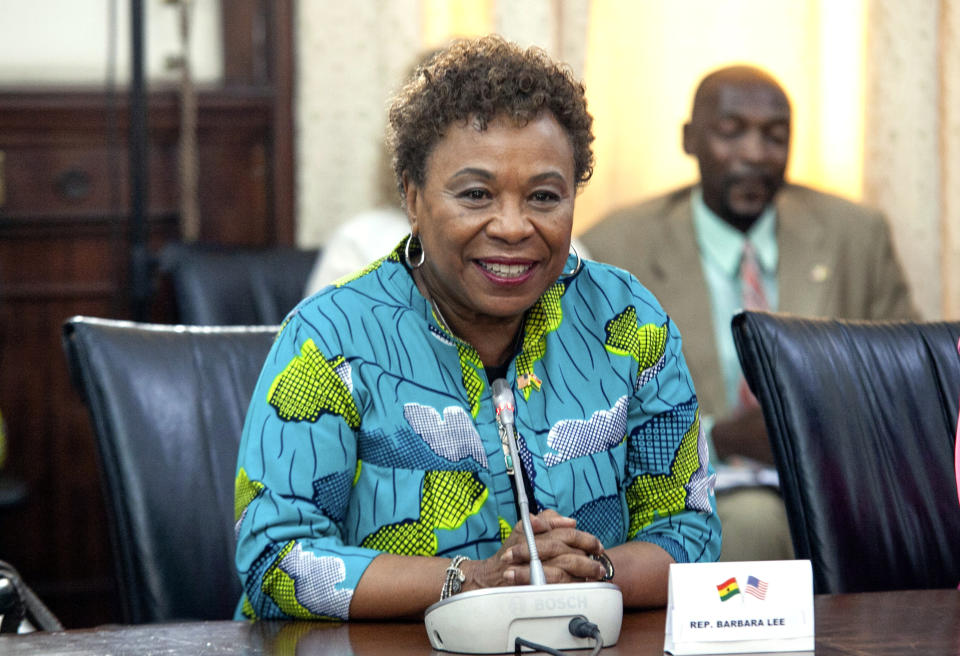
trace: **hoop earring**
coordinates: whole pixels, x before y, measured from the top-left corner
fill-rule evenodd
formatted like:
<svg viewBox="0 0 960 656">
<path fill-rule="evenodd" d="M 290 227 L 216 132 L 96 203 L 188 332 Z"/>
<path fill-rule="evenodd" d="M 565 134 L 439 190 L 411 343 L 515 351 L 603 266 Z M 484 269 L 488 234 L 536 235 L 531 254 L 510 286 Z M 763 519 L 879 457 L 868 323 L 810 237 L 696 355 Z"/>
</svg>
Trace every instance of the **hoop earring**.
<svg viewBox="0 0 960 656">
<path fill-rule="evenodd" d="M 404 259 L 406 264 L 411 270 L 415 270 L 423 265 L 425 261 L 425 251 L 424 251 L 419 237 L 410 233 L 405 245 L 404 252 Z M 420 260 L 415 265 L 412 261 L 411 256 L 411 243 L 416 239 L 418 248 L 420 252 Z"/>
<path fill-rule="evenodd" d="M 570 278 L 577 275 L 583 267 L 583 262 L 577 250 L 571 241 L 570 247 L 572 254 L 576 256 L 576 264 L 573 270 L 569 272 L 562 272 L 561 275 L 562 278 Z"/>
</svg>

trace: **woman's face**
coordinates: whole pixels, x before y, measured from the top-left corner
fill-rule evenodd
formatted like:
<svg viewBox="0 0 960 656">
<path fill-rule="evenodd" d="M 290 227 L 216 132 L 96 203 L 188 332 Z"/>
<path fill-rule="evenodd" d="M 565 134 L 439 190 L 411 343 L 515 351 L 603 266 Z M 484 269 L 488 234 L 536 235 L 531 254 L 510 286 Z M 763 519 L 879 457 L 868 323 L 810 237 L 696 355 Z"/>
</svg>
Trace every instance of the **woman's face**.
<svg viewBox="0 0 960 656">
<path fill-rule="evenodd" d="M 569 137 L 549 111 L 521 128 L 502 116 L 488 123 L 487 130 L 479 131 L 473 123 L 452 123 L 427 159 L 425 181 L 421 189 L 409 181 L 404 186 L 413 234 L 418 235 L 424 248 L 423 282 L 456 333 L 458 326 L 478 326 L 484 323 L 506 323 L 519 318 L 561 274 L 569 251 L 576 189 L 573 152 Z"/>
</svg>

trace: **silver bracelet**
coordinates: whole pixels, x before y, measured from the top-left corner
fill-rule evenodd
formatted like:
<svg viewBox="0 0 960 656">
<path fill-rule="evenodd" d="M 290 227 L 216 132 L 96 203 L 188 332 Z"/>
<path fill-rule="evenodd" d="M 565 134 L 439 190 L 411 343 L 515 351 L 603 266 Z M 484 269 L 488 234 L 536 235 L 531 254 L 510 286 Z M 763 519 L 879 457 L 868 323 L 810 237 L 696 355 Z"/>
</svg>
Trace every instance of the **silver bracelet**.
<svg viewBox="0 0 960 656">
<path fill-rule="evenodd" d="M 446 570 L 446 575 L 444 584 L 441 593 L 441 600 L 446 599 L 451 596 L 460 592 L 466 577 L 460 568 L 460 566 L 464 561 L 471 560 L 467 557 L 462 555 L 456 555 Z"/>
<path fill-rule="evenodd" d="M 602 581 L 609 581 L 613 579 L 615 573 L 613 563 L 604 551 L 598 555 L 591 554 L 590 558 L 601 563 L 604 567 L 605 571 L 605 576 L 599 580 Z"/>
</svg>

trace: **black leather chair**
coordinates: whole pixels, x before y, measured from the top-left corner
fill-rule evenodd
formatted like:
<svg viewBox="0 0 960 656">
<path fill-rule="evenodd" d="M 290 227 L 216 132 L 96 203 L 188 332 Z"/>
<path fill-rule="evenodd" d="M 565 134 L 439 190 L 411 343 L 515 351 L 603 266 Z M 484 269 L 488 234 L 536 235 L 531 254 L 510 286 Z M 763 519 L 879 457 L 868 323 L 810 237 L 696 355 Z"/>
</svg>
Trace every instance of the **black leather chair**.
<svg viewBox="0 0 960 656">
<path fill-rule="evenodd" d="M 230 619 L 242 591 L 234 567 L 234 475 L 241 428 L 254 386 L 276 332 L 276 327 L 213 327 L 154 325 L 74 316 L 63 326 L 63 341 L 73 381 L 85 399 L 92 420 L 103 483 L 124 621 L 134 623 L 189 619 Z"/>
<path fill-rule="evenodd" d="M 180 323 L 194 325 L 278 325 L 285 316 L 303 297 L 305 285 L 321 250 L 284 247 L 257 249 L 217 245 L 172 243 L 162 248 L 159 259 L 160 270 L 170 277 Z"/>
<path fill-rule="evenodd" d="M 960 323 L 865 322 L 809 319 L 750 311 L 737 314 L 732 322 L 734 340 L 745 377 L 761 405 L 780 478 L 796 556 L 812 560 L 816 593 L 956 587 L 960 580 L 960 516 L 954 472 L 954 448 L 960 386 L 960 359 L 957 352 Z"/>
</svg>

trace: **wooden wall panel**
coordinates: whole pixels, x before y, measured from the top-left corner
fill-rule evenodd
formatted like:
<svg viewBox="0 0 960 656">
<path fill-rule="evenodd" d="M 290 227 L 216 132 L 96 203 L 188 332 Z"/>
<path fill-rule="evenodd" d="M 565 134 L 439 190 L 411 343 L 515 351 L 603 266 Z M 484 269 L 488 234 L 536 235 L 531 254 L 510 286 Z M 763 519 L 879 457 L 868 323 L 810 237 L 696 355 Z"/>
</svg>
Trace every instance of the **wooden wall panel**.
<svg viewBox="0 0 960 656">
<path fill-rule="evenodd" d="M 9 453 L 6 471 L 26 481 L 28 498 L 18 506 L 0 508 L 0 559 L 9 560 L 69 628 L 120 621 L 102 491 L 88 413 L 70 382 L 60 341 L 61 324 L 73 314 L 129 318 L 129 170 L 127 97 L 102 90 L 64 89 L 0 89 L 0 184 L 5 192 L 0 199 L 0 407 L 7 422 Z M 197 95 L 201 240 L 250 246 L 291 245 L 293 233 L 291 0 L 233 0 L 223 3 L 227 74 L 223 88 L 201 90 Z M 150 91 L 148 102 L 149 158 L 147 224 L 150 253 L 155 256 L 166 242 L 178 239 L 177 145 L 179 125 L 178 97 L 173 89 Z M 154 293 L 149 308 L 152 321 L 170 321 L 175 315 L 168 282 L 154 275 Z"/>
<path fill-rule="evenodd" d="M 0 510 L 0 558 L 11 561 L 69 627 L 119 621 L 104 507 L 88 414 L 69 380 L 60 342 L 60 325 L 73 314 L 127 318 L 128 236 L 128 164 L 124 138 L 126 126 L 123 107 L 113 110 L 101 93 L 48 94 L 25 91 L 0 93 L 0 151 L 4 152 L 5 205 L 0 208 L 0 402 L 9 429 L 9 470 L 27 482 L 30 494 L 23 506 Z M 199 124 L 201 234 L 206 241 L 257 246 L 275 244 L 277 231 L 270 214 L 269 174 L 271 98 L 263 94 L 202 93 Z M 158 91 L 149 100 L 150 139 L 148 223 L 152 254 L 177 236 L 176 134 L 178 113 L 174 94 Z M 170 301 L 157 295 L 151 312 L 155 321 L 172 320 Z"/>
</svg>

